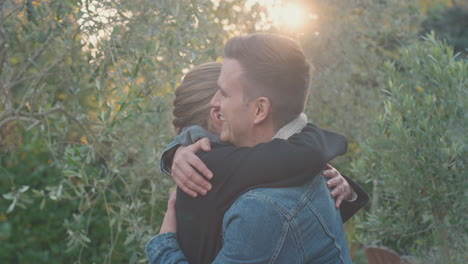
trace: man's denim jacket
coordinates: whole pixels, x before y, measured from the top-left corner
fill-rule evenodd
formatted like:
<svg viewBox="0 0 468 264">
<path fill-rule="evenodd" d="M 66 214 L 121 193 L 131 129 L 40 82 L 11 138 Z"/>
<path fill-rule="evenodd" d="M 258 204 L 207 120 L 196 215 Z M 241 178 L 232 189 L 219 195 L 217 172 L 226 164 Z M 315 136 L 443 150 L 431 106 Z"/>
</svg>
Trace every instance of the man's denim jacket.
<svg viewBox="0 0 468 264">
<path fill-rule="evenodd" d="M 225 215 L 223 221 L 223 247 L 213 263 L 315 263 L 319 264 L 328 263 L 351 263 L 341 217 L 338 209 L 334 208 L 334 201 L 330 196 L 323 177 L 316 177 L 306 184 L 298 187 L 280 188 L 268 188 L 251 190 L 238 198 Z M 167 233 L 155 237 L 148 243 L 146 251 L 151 263 L 188 263 L 185 258 L 177 242 L 175 233 Z"/>
<path fill-rule="evenodd" d="M 349 253 L 339 209 L 335 209 L 334 200 L 330 194 L 323 177 L 314 177 L 309 183 L 297 187 L 256 189 L 245 193 L 237 199 L 225 215 L 223 221 L 223 247 L 213 263 L 338 263 L 351 263 Z M 188 263 L 177 241 L 175 233 L 166 233 L 154 237 L 147 245 L 146 250 L 150 263 Z M 178 145 L 180 141 L 172 144 L 172 146 Z"/>
</svg>

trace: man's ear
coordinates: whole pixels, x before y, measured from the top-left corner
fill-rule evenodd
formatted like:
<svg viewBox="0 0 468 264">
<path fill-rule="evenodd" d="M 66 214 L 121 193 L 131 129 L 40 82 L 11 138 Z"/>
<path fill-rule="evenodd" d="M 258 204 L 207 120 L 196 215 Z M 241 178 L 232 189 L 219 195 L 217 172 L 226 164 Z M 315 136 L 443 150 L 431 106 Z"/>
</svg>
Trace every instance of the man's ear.
<svg viewBox="0 0 468 264">
<path fill-rule="evenodd" d="M 221 117 L 221 112 L 220 114 L 219 108 L 211 108 L 210 111 L 210 115 L 209 128 L 212 133 L 219 134 L 221 133 L 222 122 Z"/>
<path fill-rule="evenodd" d="M 270 116 L 271 112 L 271 103 L 269 99 L 265 97 L 260 97 L 256 99 L 254 103 L 255 111 L 254 124 L 258 124 L 263 122 L 264 121 Z"/>
</svg>

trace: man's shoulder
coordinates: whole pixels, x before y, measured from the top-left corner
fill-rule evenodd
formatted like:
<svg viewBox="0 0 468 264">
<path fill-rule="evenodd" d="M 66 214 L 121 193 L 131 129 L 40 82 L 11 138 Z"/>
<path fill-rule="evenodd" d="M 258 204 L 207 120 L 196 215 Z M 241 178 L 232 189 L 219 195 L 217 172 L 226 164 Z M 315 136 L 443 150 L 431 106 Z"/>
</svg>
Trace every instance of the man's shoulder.
<svg viewBox="0 0 468 264">
<path fill-rule="evenodd" d="M 238 198 L 245 197 L 256 197 L 260 199 L 271 201 L 276 201 L 280 202 L 284 200 L 296 200 L 307 199 L 306 196 L 310 196 L 313 192 L 312 190 L 317 188 L 325 183 L 325 179 L 320 175 L 312 176 L 311 174 L 311 179 L 301 185 L 287 187 L 269 188 L 259 188 L 253 189 L 245 193 Z"/>
</svg>

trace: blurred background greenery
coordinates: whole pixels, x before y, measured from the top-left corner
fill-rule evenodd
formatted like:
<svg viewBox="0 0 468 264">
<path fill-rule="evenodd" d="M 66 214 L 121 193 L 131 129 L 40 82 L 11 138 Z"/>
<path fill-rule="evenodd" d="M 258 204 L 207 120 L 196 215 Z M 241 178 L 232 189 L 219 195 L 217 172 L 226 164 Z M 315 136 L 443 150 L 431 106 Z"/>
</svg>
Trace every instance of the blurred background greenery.
<svg viewBox="0 0 468 264">
<path fill-rule="evenodd" d="M 210 61 L 222 61 L 222 48 L 228 37 L 255 32 L 268 32 L 284 34 L 299 39 L 315 69 L 307 113 L 312 121 L 321 126 L 345 134 L 350 142 L 348 155 L 332 163 L 341 171 L 362 184 L 372 196 L 370 205 L 347 223 L 346 228 L 354 263 L 366 263 L 362 248 L 367 245 L 384 245 L 404 255 L 410 255 L 415 263 L 464 263 L 468 261 L 467 208 L 466 150 L 467 104 L 468 5 L 466 1 L 432 0 L 351 0 L 347 1 L 241 0 L 220 1 L 212 0 L 63 0 L 0 0 L 0 195 L 0 259 L 5 263 L 145 263 L 144 244 L 157 233 L 164 213 L 169 190 L 174 184 L 172 179 L 159 173 L 156 165 L 161 151 L 175 134 L 170 125 L 173 92 L 184 74 L 193 66 Z"/>
</svg>

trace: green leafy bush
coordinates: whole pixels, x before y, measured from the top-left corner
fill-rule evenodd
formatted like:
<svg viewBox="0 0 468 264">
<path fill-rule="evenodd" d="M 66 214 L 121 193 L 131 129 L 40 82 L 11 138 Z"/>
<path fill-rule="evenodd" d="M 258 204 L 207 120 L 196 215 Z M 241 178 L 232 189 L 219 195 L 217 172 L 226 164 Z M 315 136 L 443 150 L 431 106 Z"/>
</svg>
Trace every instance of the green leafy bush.
<svg viewBox="0 0 468 264">
<path fill-rule="evenodd" d="M 453 5 L 450 7 L 439 5 L 435 8 L 430 9 L 428 16 L 422 23 L 422 34 L 426 34 L 433 30 L 438 38 L 439 39 L 444 40 L 453 47 L 455 52 L 460 52 L 468 55 L 468 5 Z"/>
<path fill-rule="evenodd" d="M 366 234 L 367 242 L 383 244 L 399 250 L 404 253 L 409 253 L 413 250 L 423 251 L 436 246 L 440 247 L 435 261 L 439 263 L 456 263 L 455 256 L 452 251 L 458 248 L 452 245 L 451 240 L 458 236 L 467 237 L 467 227 L 462 212 L 468 211 L 465 201 L 468 184 L 465 173 L 465 167 L 467 163 L 466 128 L 468 123 L 465 109 L 468 105 L 468 64 L 463 60 L 457 60 L 453 53 L 453 48 L 435 39 L 434 35 L 429 35 L 423 43 L 414 45 L 403 52 L 401 59 L 394 63 L 387 63 L 389 81 L 385 103 L 385 111 L 377 121 L 377 130 L 380 134 L 366 144 L 364 157 L 355 163 L 355 172 L 373 174 L 374 188 L 372 206 L 370 214 L 362 224 L 362 231 Z M 465 251 L 458 251 L 459 255 Z"/>
<path fill-rule="evenodd" d="M 4 202 L 0 203 L 0 240 L 3 246 L 0 252 L 0 258 L 7 263 L 23 263 L 34 259 L 38 263 L 45 263 L 53 257 L 65 261 L 70 261 L 74 259 L 65 256 L 62 244 L 66 237 L 63 222 L 73 211 L 76 205 L 73 201 L 67 202 L 52 200 L 45 197 L 44 192 L 50 191 L 48 187 L 57 185 L 60 180 L 60 171 L 52 165 L 52 156 L 38 136 L 10 126 L 16 134 L 15 138 L 22 142 L 20 147 L 12 148 L 10 146 L 8 153 L 3 152 L 0 158 L 0 191 L 3 195 Z M 32 190 L 40 190 L 46 188 L 43 192 L 36 193 Z"/>
</svg>

